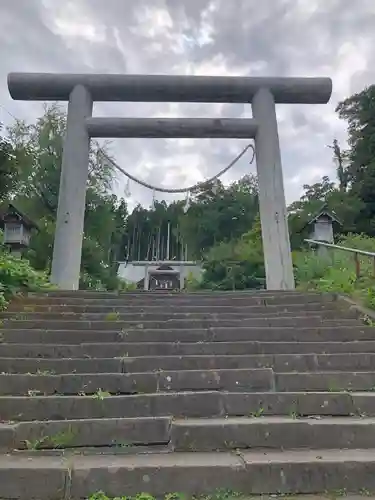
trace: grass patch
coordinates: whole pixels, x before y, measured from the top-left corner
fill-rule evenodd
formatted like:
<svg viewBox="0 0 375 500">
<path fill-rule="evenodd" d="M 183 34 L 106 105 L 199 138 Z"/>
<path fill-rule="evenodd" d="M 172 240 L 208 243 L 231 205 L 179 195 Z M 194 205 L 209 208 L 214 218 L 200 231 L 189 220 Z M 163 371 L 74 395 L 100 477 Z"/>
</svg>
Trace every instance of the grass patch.
<svg viewBox="0 0 375 500">
<path fill-rule="evenodd" d="M 375 310 L 375 273 L 374 258 L 365 256 L 358 256 L 360 267 L 360 276 L 357 278 L 354 254 L 342 250 L 330 249 L 325 257 L 319 256 L 317 252 L 309 250 L 294 252 L 293 259 L 297 288 L 302 291 L 314 291 L 336 293 L 348 296 L 361 305 Z M 351 234 L 342 237 L 336 244 L 344 247 L 367 251 L 375 253 L 375 239 L 365 235 L 355 234 Z M 368 321 L 372 326 L 373 322 L 369 317 Z"/>
</svg>

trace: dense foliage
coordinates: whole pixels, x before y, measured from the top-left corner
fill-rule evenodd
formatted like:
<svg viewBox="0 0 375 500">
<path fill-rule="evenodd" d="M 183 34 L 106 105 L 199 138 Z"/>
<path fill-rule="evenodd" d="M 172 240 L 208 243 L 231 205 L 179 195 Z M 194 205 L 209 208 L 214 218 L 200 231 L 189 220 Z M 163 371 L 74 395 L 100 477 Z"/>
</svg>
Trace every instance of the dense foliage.
<svg viewBox="0 0 375 500">
<path fill-rule="evenodd" d="M 38 225 L 41 231 L 35 233 L 26 256 L 32 267 L 48 273 L 51 265 L 54 232 L 57 208 L 63 138 L 66 124 L 66 116 L 56 105 L 47 107 L 43 116 L 34 124 L 27 124 L 23 122 L 17 122 L 7 131 L 8 135 L 0 141 L 3 176 L 0 179 L 4 203 L 10 201 Z M 85 232 L 83 243 L 82 276 L 81 283 L 84 287 L 101 286 L 114 289 L 117 285 L 116 274 L 117 270 L 116 261 L 123 245 L 123 239 L 128 215 L 126 201 L 117 199 L 112 193 L 113 171 L 101 163 L 97 155 L 98 144 L 93 143 L 91 147 L 86 205 Z"/>
<path fill-rule="evenodd" d="M 48 277 L 45 272 L 37 271 L 31 267 L 30 263 L 26 260 L 16 258 L 3 251 L 2 253 L 0 250 L 0 310 L 4 309 L 11 298 L 19 292 L 36 291 L 45 288 L 49 288 Z"/>
</svg>

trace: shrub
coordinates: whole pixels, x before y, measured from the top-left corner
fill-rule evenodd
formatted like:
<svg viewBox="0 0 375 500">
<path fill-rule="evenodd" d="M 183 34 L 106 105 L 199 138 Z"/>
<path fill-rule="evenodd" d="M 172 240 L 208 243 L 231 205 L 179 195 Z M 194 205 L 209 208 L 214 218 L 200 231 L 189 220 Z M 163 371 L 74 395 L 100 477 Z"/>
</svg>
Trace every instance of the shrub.
<svg viewBox="0 0 375 500">
<path fill-rule="evenodd" d="M 211 248 L 209 252 L 206 254 L 203 266 L 204 271 L 201 282 L 201 288 L 228 290 L 235 290 L 262 288 L 265 275 L 264 262 L 259 224 L 254 224 L 253 229 L 236 240 L 229 242 L 223 242 Z"/>
<path fill-rule="evenodd" d="M 365 256 L 359 256 L 360 268 L 360 278 L 356 277 L 356 267 L 353 253 L 342 250 L 333 249 L 328 251 L 326 257 L 319 256 L 316 251 L 308 250 L 293 253 L 296 282 L 298 288 L 305 290 L 309 290 L 313 289 L 318 291 L 339 293 L 351 296 L 363 303 L 367 306 L 375 309 L 375 293 L 374 258 Z M 375 252 L 375 239 L 366 235 L 356 234 L 349 234 L 340 238 L 336 245 L 348 248 Z"/>
<path fill-rule="evenodd" d="M 80 277 L 79 285 L 79 289 L 84 290 L 89 290 L 102 291 L 106 290 L 106 288 L 99 278 L 91 276 L 86 272 L 81 272 Z"/>
<path fill-rule="evenodd" d="M 203 287 L 202 286 L 202 277 L 200 276 L 199 278 L 195 276 L 192 272 L 189 272 L 185 280 L 185 288 L 187 291 L 191 291 L 198 290 Z"/>
<path fill-rule="evenodd" d="M 117 289 L 120 291 L 133 291 L 137 290 L 137 284 L 133 282 L 129 282 L 121 278 L 118 279 L 118 284 Z"/>
<path fill-rule="evenodd" d="M 48 281 L 47 273 L 37 271 L 32 268 L 27 260 L 17 258 L 6 252 L 0 252 L 0 308 L 4 309 L 6 306 L 10 298 L 20 292 L 35 291 L 51 287 Z"/>
</svg>

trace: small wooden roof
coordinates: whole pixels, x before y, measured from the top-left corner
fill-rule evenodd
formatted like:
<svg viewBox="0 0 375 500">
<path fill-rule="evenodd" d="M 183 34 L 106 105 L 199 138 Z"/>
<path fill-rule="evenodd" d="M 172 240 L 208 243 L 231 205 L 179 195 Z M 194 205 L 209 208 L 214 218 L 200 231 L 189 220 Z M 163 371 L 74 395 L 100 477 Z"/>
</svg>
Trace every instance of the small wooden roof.
<svg viewBox="0 0 375 500">
<path fill-rule="evenodd" d="M 24 224 L 24 226 L 30 229 L 39 229 L 38 225 L 29 218 L 13 205 L 10 203 L 1 207 L 0 208 L 0 227 L 4 228 L 4 225 L 7 221 L 8 217 L 14 217 Z"/>
<path fill-rule="evenodd" d="M 313 214 L 311 214 L 311 218 L 306 224 L 306 226 L 312 224 L 318 220 L 321 216 L 326 216 L 330 218 L 333 222 L 335 222 L 341 226 L 343 224 L 342 223 L 335 212 L 333 210 L 329 210 L 327 205 L 325 202 L 320 209 L 320 210 Z"/>
</svg>

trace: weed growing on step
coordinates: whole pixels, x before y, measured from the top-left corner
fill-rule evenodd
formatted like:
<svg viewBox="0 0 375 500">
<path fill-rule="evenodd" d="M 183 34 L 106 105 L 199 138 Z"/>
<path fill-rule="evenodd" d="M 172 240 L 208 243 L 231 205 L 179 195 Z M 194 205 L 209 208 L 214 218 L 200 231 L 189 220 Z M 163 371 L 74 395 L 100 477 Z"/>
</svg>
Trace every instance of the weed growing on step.
<svg viewBox="0 0 375 500">
<path fill-rule="evenodd" d="M 51 375 L 55 375 L 57 373 L 53 370 L 42 370 L 38 369 L 36 372 L 36 375 L 45 376 Z"/>
<path fill-rule="evenodd" d="M 53 448 L 58 449 L 64 448 L 70 445 L 74 440 L 77 435 L 77 432 L 72 429 L 72 426 L 69 426 L 68 429 L 57 434 L 49 437 L 48 441 L 49 440 L 53 446 Z"/>
<path fill-rule="evenodd" d="M 106 397 L 110 397 L 111 395 L 111 393 L 107 391 L 103 391 L 100 387 L 97 392 L 92 395 L 92 399 L 93 398 L 99 401 L 103 401 Z"/>
<path fill-rule="evenodd" d="M 365 488 L 361 488 L 359 491 L 360 495 L 363 496 L 370 496 L 373 494 L 370 491 Z"/>
<path fill-rule="evenodd" d="M 27 391 L 27 395 L 30 397 L 34 397 L 43 395 L 43 392 L 39 390 L 30 389 Z"/>
<path fill-rule="evenodd" d="M 164 495 L 164 500 L 230 500 L 234 499 L 257 500 L 261 497 L 257 495 L 247 495 L 237 492 L 233 492 L 229 490 L 219 490 L 211 494 L 201 495 L 189 495 L 182 493 L 172 493 Z M 90 496 L 87 500 L 156 500 L 155 497 L 147 493 L 143 493 L 133 496 L 109 497 L 102 491 L 98 491 Z M 334 491 L 325 491 L 322 496 L 333 500 L 347 496 L 348 494 L 346 488 Z M 290 500 L 295 500 L 297 494 L 290 493 L 288 494 L 277 492 L 276 494 L 266 495 L 267 497 L 282 498 Z M 373 495 L 373 493 L 366 489 L 362 488 L 358 492 L 361 496 L 368 497 Z"/>
<path fill-rule="evenodd" d="M 131 443 L 126 442 L 122 442 L 112 441 L 112 446 L 120 448 L 129 448 L 131 445 Z"/>
<path fill-rule="evenodd" d="M 124 329 L 122 329 L 118 334 L 120 340 L 122 340 L 126 339 L 126 338 L 129 334 L 129 332 Z"/>
<path fill-rule="evenodd" d="M 289 413 L 289 417 L 293 419 L 297 419 L 301 417 L 302 416 L 298 411 L 296 405 L 293 405 L 290 409 Z"/>
<path fill-rule="evenodd" d="M 32 451 L 40 450 L 43 446 L 43 445 L 48 439 L 47 435 L 38 439 L 28 440 L 24 440 L 27 450 L 34 450 Z"/>
<path fill-rule="evenodd" d="M 251 413 L 250 412 L 250 416 L 254 418 L 258 418 L 262 416 L 264 413 L 264 408 L 260 407 L 262 408 L 260 408 L 255 411 Z"/>
<path fill-rule="evenodd" d="M 113 312 L 109 312 L 105 317 L 105 321 L 119 321 L 120 319 L 120 313 L 116 311 L 111 311 Z"/>
<path fill-rule="evenodd" d="M 51 436 L 46 435 L 32 440 L 24 440 L 27 449 L 34 451 L 40 450 L 44 448 L 61 449 L 66 447 L 70 445 L 74 440 L 77 434 L 70 425 L 67 430 L 63 431 Z"/>
<path fill-rule="evenodd" d="M 129 357 L 129 355 L 127 352 L 125 353 L 120 356 L 116 356 L 115 359 L 122 361 L 123 361 Z"/>
<path fill-rule="evenodd" d="M 196 500 L 228 500 L 242 498 L 248 498 L 250 497 L 238 492 L 233 492 L 229 490 L 218 490 L 211 494 L 195 496 L 185 494 L 176 492 L 167 494 L 164 496 L 164 500 L 189 500 L 187 499 Z M 108 496 L 102 491 L 98 491 L 90 496 L 87 500 L 156 500 L 155 497 L 147 493 L 140 493 L 134 496 L 122 496 L 113 498 Z"/>
<path fill-rule="evenodd" d="M 375 320 L 370 317 L 371 316 L 365 315 L 361 317 L 360 316 L 360 320 L 366 325 L 371 327 L 375 327 Z"/>
<path fill-rule="evenodd" d="M 336 384 L 332 383 L 333 384 L 329 384 L 328 391 L 329 392 L 338 393 L 342 392 L 346 392 L 346 390 L 337 386 Z"/>
<path fill-rule="evenodd" d="M 347 495 L 348 492 L 347 491 L 345 488 L 337 490 L 329 491 L 324 492 L 326 493 L 324 494 L 329 498 L 335 499 L 339 497 L 343 497 Z"/>
<path fill-rule="evenodd" d="M 32 306 L 24 306 L 24 312 L 28 312 L 30 313 L 35 312 L 35 308 Z"/>
</svg>

